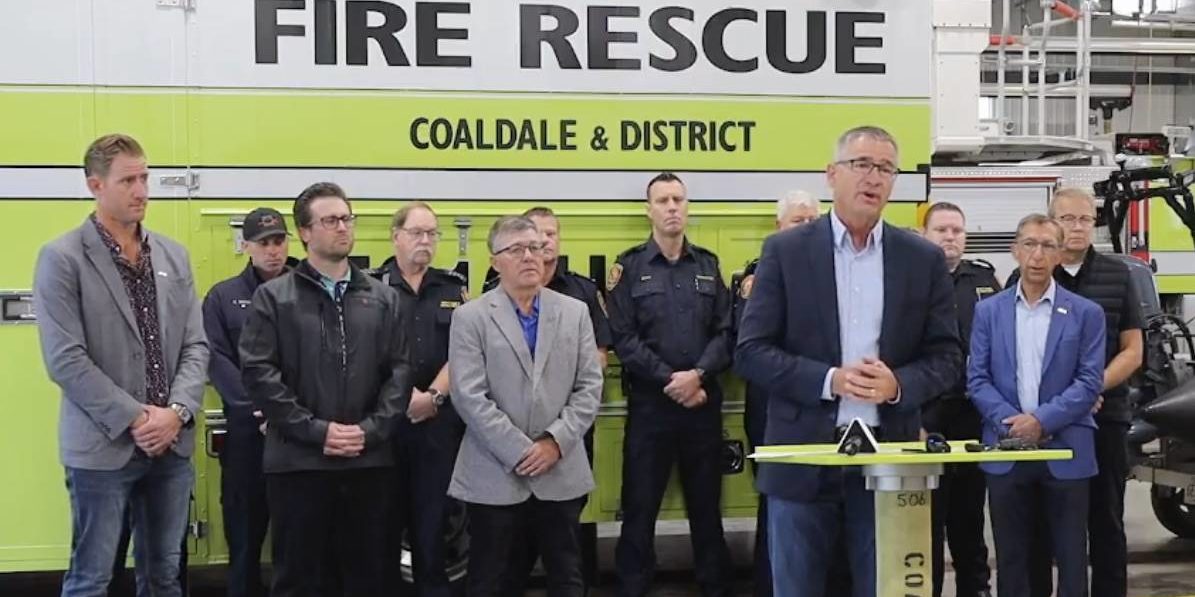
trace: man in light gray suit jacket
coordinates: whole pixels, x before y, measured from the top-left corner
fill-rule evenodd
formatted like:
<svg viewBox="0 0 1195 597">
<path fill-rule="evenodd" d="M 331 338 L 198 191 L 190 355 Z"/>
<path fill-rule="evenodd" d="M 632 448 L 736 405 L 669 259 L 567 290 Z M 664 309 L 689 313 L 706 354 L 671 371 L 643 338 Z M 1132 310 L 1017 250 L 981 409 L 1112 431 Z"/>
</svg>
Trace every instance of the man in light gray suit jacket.
<svg viewBox="0 0 1195 597">
<path fill-rule="evenodd" d="M 542 287 L 544 241 L 532 221 L 524 217 L 503 217 L 493 224 L 488 240 L 492 265 L 501 277 L 500 286 L 456 310 L 452 321 L 449 350 L 452 399 L 467 428 L 457 459 L 449 494 L 468 505 L 471 540 L 468 587 L 469 597 L 499 595 L 511 572 L 510 559 L 529 534 L 537 539 L 543 553 L 549 597 L 584 595 L 580 556 L 579 519 L 585 497 L 595 486 L 583 442 L 584 432 L 593 424 L 600 400 L 602 375 L 587 307 L 583 303 Z"/>
<path fill-rule="evenodd" d="M 178 571 L 193 479 L 194 415 L 200 411 L 209 353 L 188 256 L 182 245 L 142 228 L 148 200 L 148 172 L 144 152 L 134 138 L 110 134 L 90 144 L 83 161 L 88 187 L 96 199 L 95 211 L 79 227 L 44 245 L 38 257 L 33 289 L 42 351 L 48 374 L 62 390 L 59 431 L 60 457 L 64 465 L 72 512 L 72 554 L 61 592 L 64 597 L 104 595 L 107 589 L 126 511 L 133 513 L 139 588 L 153 595 L 169 597 L 181 596 Z"/>
</svg>

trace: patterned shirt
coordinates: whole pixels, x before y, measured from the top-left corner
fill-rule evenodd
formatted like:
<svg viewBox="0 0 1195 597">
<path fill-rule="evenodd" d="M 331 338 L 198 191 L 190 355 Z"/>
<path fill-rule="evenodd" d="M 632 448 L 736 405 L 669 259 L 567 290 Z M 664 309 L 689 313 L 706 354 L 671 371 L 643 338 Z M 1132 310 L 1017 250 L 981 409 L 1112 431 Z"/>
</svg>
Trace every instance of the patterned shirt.
<svg viewBox="0 0 1195 597">
<path fill-rule="evenodd" d="M 144 349 L 145 357 L 147 402 L 157 406 L 167 406 L 169 386 L 161 340 L 161 329 L 157 303 L 156 284 L 151 259 L 148 235 L 140 228 L 141 249 L 137 263 L 131 263 L 123 256 L 121 248 L 109 231 L 101 224 L 93 213 L 90 218 L 104 244 L 109 250 L 127 293 Z"/>
</svg>

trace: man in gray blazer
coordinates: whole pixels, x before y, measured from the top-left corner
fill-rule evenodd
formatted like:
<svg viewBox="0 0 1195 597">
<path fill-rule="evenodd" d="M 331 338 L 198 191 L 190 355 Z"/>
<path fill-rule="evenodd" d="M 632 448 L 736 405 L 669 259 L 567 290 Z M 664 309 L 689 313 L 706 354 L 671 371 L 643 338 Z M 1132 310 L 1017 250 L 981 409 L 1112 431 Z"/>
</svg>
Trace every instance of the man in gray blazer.
<svg viewBox="0 0 1195 597">
<path fill-rule="evenodd" d="M 148 202 L 148 171 L 143 150 L 132 137 L 109 134 L 94 141 L 85 153 L 84 166 L 88 188 L 96 199 L 95 210 L 79 227 L 45 245 L 38 255 L 34 285 L 41 346 L 49 377 L 62 389 L 59 431 L 60 458 L 64 466 L 72 511 L 72 554 L 61 592 L 64 597 L 105 594 L 127 509 L 133 513 L 139 585 L 155 596 L 181 596 L 178 570 L 193 480 L 194 416 L 200 410 L 209 354 L 188 255 L 181 245 L 141 227 Z"/>
<path fill-rule="evenodd" d="M 584 595 L 580 556 L 579 519 L 584 497 L 595 487 L 583 443 L 584 432 L 593 424 L 600 400 L 602 375 L 596 355 L 594 333 L 585 304 L 543 287 L 543 240 L 531 219 L 511 216 L 498 219 L 488 236 L 491 263 L 500 276 L 500 286 L 456 310 L 451 327 L 449 354 L 452 400 L 468 428 L 458 455 L 449 494 L 467 504 L 471 539 L 468 587 L 470 597 L 500 595 L 511 568 L 509 560 L 527 536 L 534 536 L 543 550 L 549 597 Z"/>
</svg>

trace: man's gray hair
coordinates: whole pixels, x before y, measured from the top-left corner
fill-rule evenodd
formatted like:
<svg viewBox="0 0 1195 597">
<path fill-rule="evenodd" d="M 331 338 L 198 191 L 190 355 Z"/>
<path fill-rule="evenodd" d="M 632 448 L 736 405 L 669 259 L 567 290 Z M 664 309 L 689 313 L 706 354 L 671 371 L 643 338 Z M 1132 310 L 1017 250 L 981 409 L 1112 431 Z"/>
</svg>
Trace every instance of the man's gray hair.
<svg viewBox="0 0 1195 597">
<path fill-rule="evenodd" d="M 1048 214 L 1051 218 L 1056 216 L 1055 203 L 1058 199 L 1065 198 L 1070 198 L 1081 199 L 1087 202 L 1093 213 L 1096 211 L 1097 207 L 1095 198 L 1092 193 L 1081 187 L 1064 187 L 1055 191 L 1051 199 L 1048 209 Z"/>
<path fill-rule="evenodd" d="M 1059 242 L 1064 241 L 1064 232 L 1060 224 L 1050 217 L 1046 215 L 1038 213 L 1031 213 L 1020 220 L 1016 229 L 1016 239 L 1021 240 L 1023 229 L 1031 225 L 1042 226 L 1050 226 L 1055 230 L 1056 236 Z"/>
<path fill-rule="evenodd" d="M 899 163 L 899 147 L 893 136 L 883 128 L 875 126 L 859 126 L 851 129 L 842 134 L 837 141 L 835 149 L 835 161 L 841 161 L 845 159 L 847 147 L 853 142 L 862 138 L 868 138 L 873 140 L 890 144 L 893 148 L 897 156 L 897 166 Z"/>
<path fill-rule="evenodd" d="M 808 192 L 803 190 L 795 190 L 789 192 L 783 197 L 778 200 L 777 207 L 776 219 L 779 220 L 792 209 L 799 207 L 804 207 L 812 209 L 816 212 L 820 211 L 820 205 L 818 199 Z"/>
<path fill-rule="evenodd" d="M 534 231 L 539 231 L 534 223 L 529 217 L 521 216 L 503 216 L 496 220 L 490 229 L 487 240 L 487 245 L 491 254 L 495 254 L 498 240 L 507 236 L 529 230 Z"/>
</svg>

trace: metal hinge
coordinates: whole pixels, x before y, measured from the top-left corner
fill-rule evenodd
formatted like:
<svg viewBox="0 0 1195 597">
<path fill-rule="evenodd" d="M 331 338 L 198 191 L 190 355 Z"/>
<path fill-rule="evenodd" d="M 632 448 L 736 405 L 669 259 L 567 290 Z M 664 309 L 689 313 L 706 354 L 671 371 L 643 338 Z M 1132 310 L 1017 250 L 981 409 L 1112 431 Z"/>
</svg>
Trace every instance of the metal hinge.
<svg viewBox="0 0 1195 597">
<path fill-rule="evenodd" d="M 180 8 L 184 10 L 194 10 L 196 6 L 197 0 L 156 0 L 155 4 L 159 7 L 176 8 Z"/>
<path fill-rule="evenodd" d="M 191 536 L 197 540 L 205 538 L 208 534 L 208 522 L 200 520 L 194 520 L 189 525 L 189 531 Z"/>
<path fill-rule="evenodd" d="M 173 175 L 161 176 L 159 180 L 162 187 L 185 187 L 191 193 L 198 191 L 200 182 L 198 173 L 189 169 L 180 175 Z"/>
</svg>

